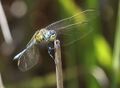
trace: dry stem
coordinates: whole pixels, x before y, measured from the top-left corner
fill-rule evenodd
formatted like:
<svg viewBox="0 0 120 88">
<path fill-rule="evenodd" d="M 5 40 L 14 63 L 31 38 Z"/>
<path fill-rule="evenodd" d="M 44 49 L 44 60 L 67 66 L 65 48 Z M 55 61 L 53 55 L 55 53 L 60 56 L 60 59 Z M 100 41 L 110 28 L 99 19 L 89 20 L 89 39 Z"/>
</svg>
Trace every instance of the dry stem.
<svg viewBox="0 0 120 88">
<path fill-rule="evenodd" d="M 57 84 L 57 88 L 63 88 L 63 79 L 62 66 L 61 58 L 61 54 L 60 41 L 59 40 L 55 40 L 54 42 L 55 54 L 55 58 L 56 72 L 56 76 Z"/>
</svg>

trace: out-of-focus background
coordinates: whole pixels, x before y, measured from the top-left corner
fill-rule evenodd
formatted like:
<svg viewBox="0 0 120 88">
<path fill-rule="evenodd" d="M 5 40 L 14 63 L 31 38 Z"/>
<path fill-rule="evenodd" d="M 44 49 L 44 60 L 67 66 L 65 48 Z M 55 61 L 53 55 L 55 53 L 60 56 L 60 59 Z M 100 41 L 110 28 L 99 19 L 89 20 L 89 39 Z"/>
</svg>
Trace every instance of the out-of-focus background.
<svg viewBox="0 0 120 88">
<path fill-rule="evenodd" d="M 62 48 L 62 59 L 64 79 L 64 88 L 120 88 L 120 31 L 120 4 L 119 0 L 0 0 L 1 5 L 0 8 L 0 24 L 1 28 L 0 35 L 0 68 L 1 80 L 5 88 L 56 88 L 55 70 L 55 66 L 54 62 L 50 57 L 47 52 L 47 47 L 42 48 L 42 52 L 40 53 L 42 56 L 39 61 L 38 64 L 31 69 L 25 72 L 21 72 L 18 68 L 17 61 L 13 61 L 14 56 L 24 49 L 26 45 L 36 31 L 40 29 L 45 27 L 51 23 L 61 19 L 67 17 L 71 16 L 78 12 L 81 12 L 88 9 L 92 9 L 96 10 L 95 19 L 91 21 L 91 25 L 94 30 L 85 37 L 71 45 Z M 4 15 L 2 9 L 4 10 L 7 20 L 9 28 L 3 26 L 1 25 L 6 24 L 4 20 Z M 75 33 L 72 30 L 71 33 Z M 9 32 L 12 34 L 10 36 Z M 9 31 L 6 29 L 10 29 Z M 89 26 L 88 29 L 89 31 Z"/>
</svg>

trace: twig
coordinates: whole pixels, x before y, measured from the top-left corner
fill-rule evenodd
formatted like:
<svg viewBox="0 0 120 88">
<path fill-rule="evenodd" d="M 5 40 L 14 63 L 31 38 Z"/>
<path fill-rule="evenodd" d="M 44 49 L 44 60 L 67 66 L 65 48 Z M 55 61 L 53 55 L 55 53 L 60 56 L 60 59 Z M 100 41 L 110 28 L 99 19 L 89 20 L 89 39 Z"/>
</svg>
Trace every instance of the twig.
<svg viewBox="0 0 120 88">
<path fill-rule="evenodd" d="M 57 88 L 63 88 L 63 79 L 62 66 L 61 58 L 61 54 L 60 41 L 59 40 L 55 40 L 54 42 L 55 54 L 55 58 L 56 72 L 56 76 L 57 84 Z"/>
<path fill-rule="evenodd" d="M 0 24 L 1 28 L 5 41 L 7 44 L 11 44 L 13 41 L 10 31 L 7 21 L 4 11 L 2 5 L 1 0 L 0 1 Z"/>
<path fill-rule="evenodd" d="M 1 73 L 0 76 L 0 88 L 4 88 L 1 76 Z"/>
</svg>

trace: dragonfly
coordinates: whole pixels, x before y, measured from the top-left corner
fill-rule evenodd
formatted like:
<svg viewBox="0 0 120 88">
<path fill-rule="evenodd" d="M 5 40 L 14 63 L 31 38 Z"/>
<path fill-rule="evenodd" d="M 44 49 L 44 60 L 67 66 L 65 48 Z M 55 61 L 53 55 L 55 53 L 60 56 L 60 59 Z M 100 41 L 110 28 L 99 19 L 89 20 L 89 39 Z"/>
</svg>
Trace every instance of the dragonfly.
<svg viewBox="0 0 120 88">
<path fill-rule="evenodd" d="M 86 28 L 86 30 L 82 33 L 81 29 L 77 29 L 76 28 L 76 27 L 79 28 L 80 25 L 80 28 L 83 26 L 85 27 L 89 27 L 85 25 L 87 24 L 91 21 L 90 17 L 94 17 L 95 10 L 86 10 L 81 12 L 80 12 L 70 17 L 66 18 L 63 19 L 55 22 L 47 26 L 46 27 L 36 31 L 32 38 L 31 39 L 26 46 L 24 50 L 17 54 L 14 58 L 14 60 L 18 60 L 18 63 L 17 64 L 19 69 L 24 72 L 25 71 L 29 70 L 30 69 L 38 63 L 40 58 L 41 58 L 41 56 L 39 50 L 39 44 L 42 44 L 42 42 L 49 43 L 55 41 L 58 37 L 59 34 L 63 34 L 64 36 L 64 34 L 68 36 L 70 35 L 70 36 L 72 35 L 68 32 L 70 31 L 71 33 L 71 31 L 77 33 L 81 33 L 78 38 L 76 38 L 72 41 L 67 44 L 71 44 L 79 40 L 90 32 L 91 30 L 90 28 Z M 51 57 L 52 57 L 52 56 L 49 51 L 49 49 L 52 47 L 48 47 L 48 52 Z M 81 20 L 81 16 L 84 16 L 84 20 Z"/>
</svg>

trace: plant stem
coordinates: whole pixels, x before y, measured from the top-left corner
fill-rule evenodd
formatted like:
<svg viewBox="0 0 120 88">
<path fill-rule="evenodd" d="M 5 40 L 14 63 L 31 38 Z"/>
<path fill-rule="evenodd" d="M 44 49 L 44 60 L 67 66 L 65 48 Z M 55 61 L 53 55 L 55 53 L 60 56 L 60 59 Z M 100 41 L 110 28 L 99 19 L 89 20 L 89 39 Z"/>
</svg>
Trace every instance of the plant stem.
<svg viewBox="0 0 120 88">
<path fill-rule="evenodd" d="M 9 44 L 13 43 L 13 41 L 10 31 L 6 17 L 2 6 L 1 0 L 0 1 L 0 24 L 3 35 L 6 43 Z"/>
<path fill-rule="evenodd" d="M 1 76 L 1 73 L 0 76 L 0 88 L 4 88 Z"/>
<path fill-rule="evenodd" d="M 61 58 L 61 54 L 60 41 L 59 40 L 55 40 L 54 42 L 55 54 L 55 58 L 56 72 L 56 78 L 57 84 L 57 88 L 63 88 L 63 79 L 62 66 Z"/>
</svg>

